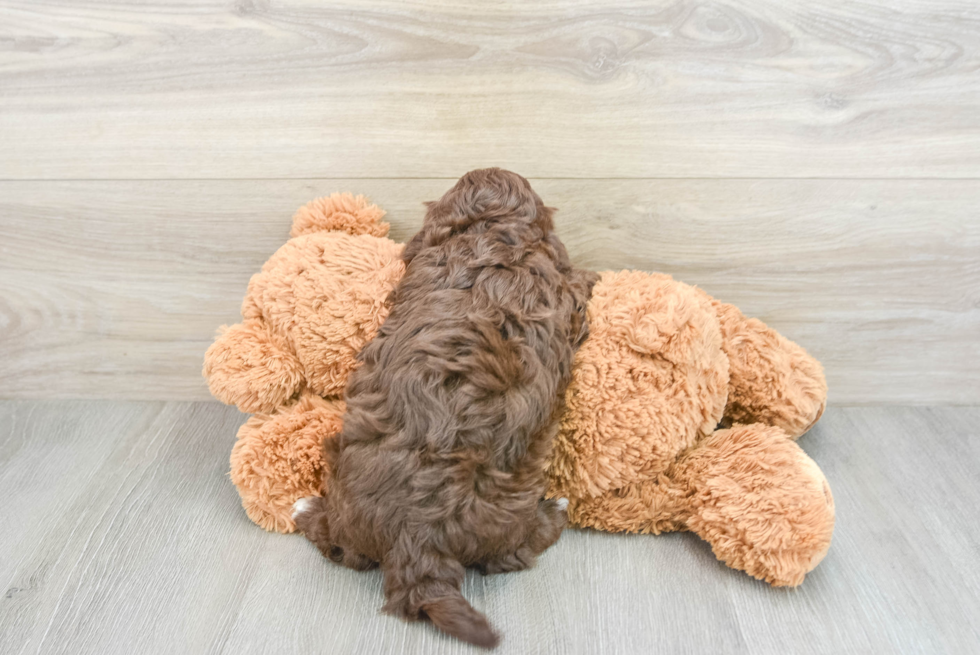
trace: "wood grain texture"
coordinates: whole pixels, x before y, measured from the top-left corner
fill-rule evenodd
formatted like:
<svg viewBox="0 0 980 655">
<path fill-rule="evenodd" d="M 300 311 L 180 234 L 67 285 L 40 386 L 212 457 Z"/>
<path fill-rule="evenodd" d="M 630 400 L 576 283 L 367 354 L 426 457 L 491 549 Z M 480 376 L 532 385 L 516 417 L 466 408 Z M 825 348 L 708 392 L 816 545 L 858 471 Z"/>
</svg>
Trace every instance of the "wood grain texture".
<svg viewBox="0 0 980 655">
<path fill-rule="evenodd" d="M 238 497 L 226 478 L 228 452 L 242 417 L 233 410 L 197 405 L 78 403 L 42 404 L 4 404 L 0 410 L 0 487 L 4 528 L 0 535 L 0 652 L 74 653 L 145 652 L 144 643 L 157 652 L 201 652 L 198 643 L 225 638 L 234 619 L 234 597 L 241 596 L 258 552 L 248 540 L 253 527 L 238 519 Z"/>
<path fill-rule="evenodd" d="M 629 0 L 464 3 L 343 0 L 339 2 L 240 0 L 194 2 L 62 0 L 1 0 L 0 19 L 0 179 L 408 177 L 455 177 L 474 166 L 501 165 L 534 177 L 875 177 L 978 178 L 980 169 L 980 9 L 974 0 L 902 0 L 898 2 Z"/>
<path fill-rule="evenodd" d="M 379 572 L 356 573 L 327 562 L 301 537 L 265 533 L 247 521 L 226 473 L 228 452 L 241 414 L 211 403 L 40 402 L 0 402 L 0 493 L 4 529 L 0 534 L 0 653 L 89 653 L 399 653 L 454 654 L 479 652 L 417 624 L 406 624 L 379 614 L 382 596 Z M 833 546 L 824 562 L 795 590 L 775 589 L 721 565 L 695 535 L 632 536 L 568 530 L 531 571 L 485 578 L 469 572 L 463 592 L 505 634 L 499 653 L 803 653 L 970 653 L 980 644 L 980 574 L 975 564 L 980 532 L 980 496 L 974 464 L 980 459 L 980 408 L 894 408 L 830 408 L 819 425 L 799 442 L 822 467 L 834 491 L 838 520 Z"/>
<path fill-rule="evenodd" d="M 597 270 L 627 268 L 667 272 L 757 316 L 804 346 L 826 365 L 832 403 L 974 403 L 980 396 L 980 224 L 974 215 L 980 203 L 980 181 L 672 180 L 532 180 L 546 201 L 558 207 L 558 229 L 577 264 Z M 110 398 L 199 400 L 209 398 L 199 371 L 203 355 L 219 324 L 239 321 L 239 305 L 250 277 L 287 238 L 292 210 L 314 197 L 339 189 L 365 193 L 389 211 L 393 238 L 404 240 L 421 224 L 422 201 L 440 196 L 450 180 L 399 180 L 0 182 L 0 397 Z"/>
</svg>

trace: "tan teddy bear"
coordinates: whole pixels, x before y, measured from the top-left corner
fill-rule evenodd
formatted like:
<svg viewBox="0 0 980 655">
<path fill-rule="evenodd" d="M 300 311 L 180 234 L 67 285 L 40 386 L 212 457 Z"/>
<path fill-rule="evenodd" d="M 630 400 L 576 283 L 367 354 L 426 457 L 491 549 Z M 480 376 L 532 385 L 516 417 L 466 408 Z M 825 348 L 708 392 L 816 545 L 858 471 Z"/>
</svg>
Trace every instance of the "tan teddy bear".
<svg viewBox="0 0 980 655">
<path fill-rule="evenodd" d="M 571 525 L 614 531 L 644 532 L 691 531 L 708 541 L 719 560 L 775 585 L 797 585 L 828 552 L 834 525 L 834 505 L 828 484 L 818 466 L 793 442 L 822 415 L 827 391 L 820 364 L 799 347 L 756 319 L 747 319 L 736 309 L 666 275 L 624 271 L 602 273 L 589 304 L 590 336 L 578 353 L 549 472 L 551 496 L 568 497 Z M 361 348 L 373 337 L 389 312 L 385 300 L 405 271 L 399 256 L 404 245 L 388 240 L 384 212 L 359 195 L 335 194 L 304 206 L 294 217 L 291 237 L 251 280 L 242 308 L 243 322 L 223 330 L 205 356 L 204 374 L 215 397 L 254 415 L 241 428 L 231 456 L 231 474 L 249 517 L 267 530 L 293 531 L 290 509 L 295 499 L 330 490 L 321 488 L 321 444 L 341 430 L 344 387 Z"/>
</svg>

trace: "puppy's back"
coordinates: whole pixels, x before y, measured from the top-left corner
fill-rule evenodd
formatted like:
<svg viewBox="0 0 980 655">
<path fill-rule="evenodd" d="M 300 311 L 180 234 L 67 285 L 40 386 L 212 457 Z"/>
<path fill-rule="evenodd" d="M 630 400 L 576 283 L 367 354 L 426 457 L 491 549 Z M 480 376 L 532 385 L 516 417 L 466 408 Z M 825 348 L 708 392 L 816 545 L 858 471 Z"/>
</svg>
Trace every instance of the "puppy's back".
<svg viewBox="0 0 980 655">
<path fill-rule="evenodd" d="M 384 391 L 394 423 L 400 424 L 400 447 L 481 448 L 500 454 L 519 454 L 549 420 L 569 377 L 574 350 L 586 336 L 585 297 L 574 287 L 568 255 L 553 231 L 552 210 L 544 206 L 523 177 L 491 168 L 466 175 L 440 202 L 430 204 L 423 228 L 406 247 L 407 272 L 390 300 L 392 309 L 377 338 L 363 351 L 364 373 L 352 381 L 352 397 L 359 394 L 370 370 L 384 371 L 374 379 L 377 394 Z M 495 463 L 505 469 L 516 464 L 505 457 Z M 446 425 L 447 430 L 432 430 L 433 425 Z"/>
<path fill-rule="evenodd" d="M 521 176 L 491 168 L 468 174 L 438 202 L 430 204 L 422 230 L 405 246 L 406 274 L 390 299 L 391 312 L 376 338 L 362 352 L 362 367 L 352 376 L 347 395 L 348 413 L 332 459 L 330 497 L 351 548 L 372 549 L 384 568 L 387 610 L 409 619 L 426 615 L 440 628 L 472 643 L 488 645 L 492 632 L 482 615 L 473 610 L 460 593 L 463 567 L 519 549 L 537 527 L 551 436 L 547 429 L 569 378 L 574 351 L 586 336 L 585 304 L 594 278 L 572 270 L 566 251 L 553 232 L 552 214 Z"/>
</svg>

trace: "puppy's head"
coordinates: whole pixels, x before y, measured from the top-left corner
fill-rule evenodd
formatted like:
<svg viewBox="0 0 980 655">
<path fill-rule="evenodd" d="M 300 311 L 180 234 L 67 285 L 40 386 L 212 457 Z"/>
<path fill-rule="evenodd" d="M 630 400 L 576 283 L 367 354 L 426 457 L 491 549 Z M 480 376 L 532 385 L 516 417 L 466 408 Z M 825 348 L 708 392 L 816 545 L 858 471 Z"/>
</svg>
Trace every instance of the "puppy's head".
<svg viewBox="0 0 980 655">
<path fill-rule="evenodd" d="M 551 210 L 545 207 L 526 179 L 518 174 L 498 168 L 488 168 L 467 172 L 439 201 L 428 203 L 426 224 L 436 227 L 446 226 L 453 232 L 466 230 L 473 224 L 480 221 L 496 222 L 511 221 L 530 224 L 544 222 L 539 226 L 546 230 L 552 229 Z"/>
<path fill-rule="evenodd" d="M 421 231 L 410 241 L 403 253 L 403 261 L 410 262 L 421 249 L 440 244 L 455 234 L 459 234 L 477 226 L 488 227 L 501 224 L 520 225 L 537 228 L 542 235 L 553 231 L 552 208 L 546 207 L 525 178 L 515 173 L 498 168 L 476 169 L 467 173 L 439 200 L 426 203 L 427 211 Z"/>
</svg>

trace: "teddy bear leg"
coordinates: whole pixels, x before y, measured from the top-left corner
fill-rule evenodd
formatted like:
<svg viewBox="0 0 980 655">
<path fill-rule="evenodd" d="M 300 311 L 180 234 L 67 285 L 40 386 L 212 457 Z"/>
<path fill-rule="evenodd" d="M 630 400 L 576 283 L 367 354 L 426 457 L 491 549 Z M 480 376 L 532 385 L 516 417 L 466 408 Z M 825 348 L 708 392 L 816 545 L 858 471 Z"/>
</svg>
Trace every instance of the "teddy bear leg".
<svg viewBox="0 0 980 655">
<path fill-rule="evenodd" d="M 710 544 L 715 555 L 726 564 L 776 586 L 797 586 L 828 552 L 834 525 L 834 504 L 830 489 L 819 467 L 779 428 L 753 423 L 715 432 L 682 455 L 665 473 L 652 480 L 636 483 L 590 498 L 572 499 L 568 508 L 571 525 L 603 530 L 648 533 L 693 531 Z"/>
<path fill-rule="evenodd" d="M 701 442 L 671 466 L 666 474 L 687 498 L 688 514 L 684 520 L 686 527 L 710 543 L 716 556 L 729 566 L 776 586 L 796 586 L 824 557 L 829 549 L 835 521 L 834 504 L 829 485 L 819 467 L 778 427 L 753 424 L 718 431 Z"/>
<path fill-rule="evenodd" d="M 335 436 L 341 430 L 344 405 L 340 400 L 325 400 L 306 391 L 295 403 L 279 408 L 274 414 L 253 416 L 240 428 L 237 441 L 231 453 L 231 478 L 239 492 L 248 517 L 266 530 L 288 533 L 295 529 L 291 507 L 300 498 L 321 494 L 322 456 L 323 440 Z"/>
<path fill-rule="evenodd" d="M 208 382 L 211 393 L 222 402 L 235 405 L 245 413 L 271 412 L 285 403 L 299 391 L 304 381 L 304 372 L 302 364 L 294 354 L 279 347 L 266 323 L 256 318 L 223 329 L 221 334 L 206 352 L 203 373 Z"/>
<path fill-rule="evenodd" d="M 794 440 L 805 433 L 822 415 L 826 403 L 827 387 L 822 366 L 802 348 L 756 319 L 748 319 L 734 306 L 713 300 L 722 330 L 722 346 L 729 359 L 729 379 L 728 400 L 722 423 L 725 428 L 736 423 L 763 423 L 780 427 Z"/>
</svg>

